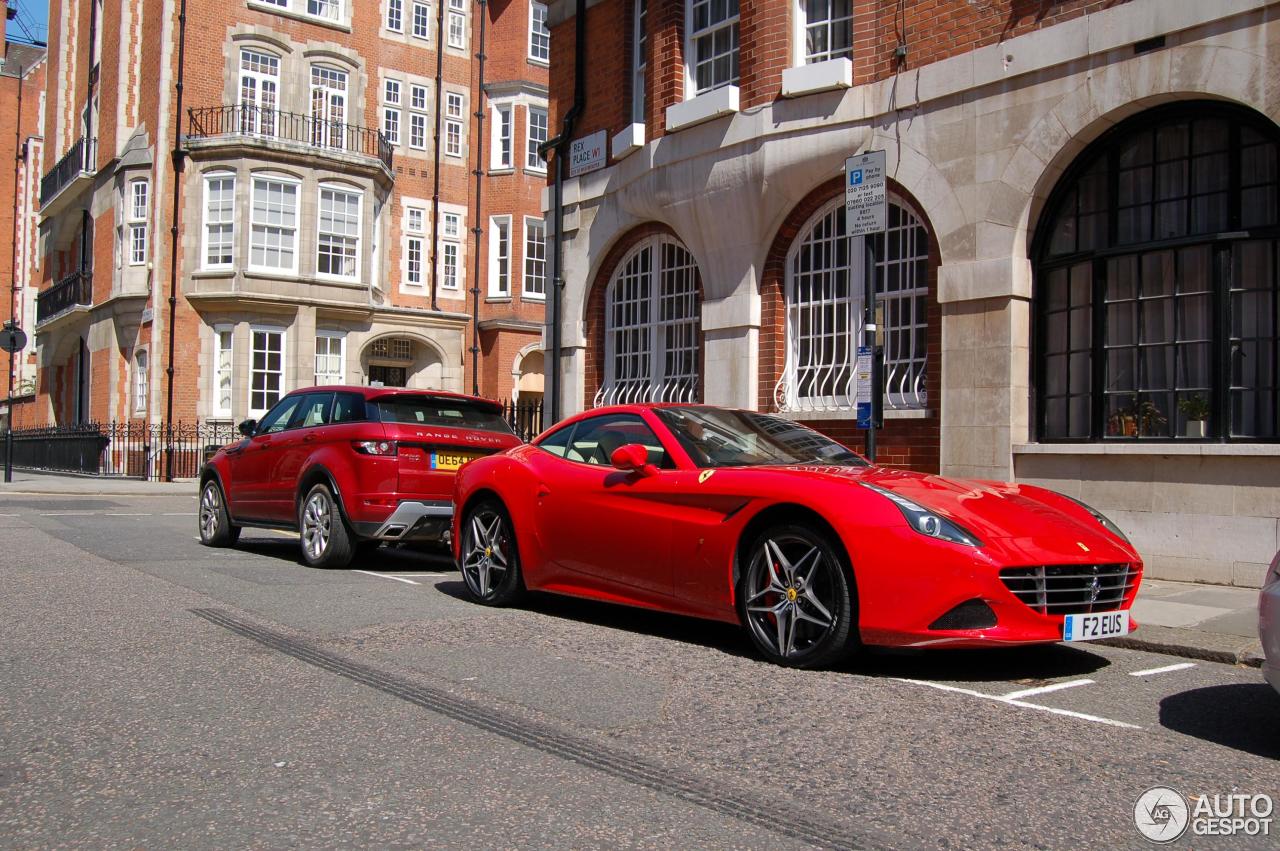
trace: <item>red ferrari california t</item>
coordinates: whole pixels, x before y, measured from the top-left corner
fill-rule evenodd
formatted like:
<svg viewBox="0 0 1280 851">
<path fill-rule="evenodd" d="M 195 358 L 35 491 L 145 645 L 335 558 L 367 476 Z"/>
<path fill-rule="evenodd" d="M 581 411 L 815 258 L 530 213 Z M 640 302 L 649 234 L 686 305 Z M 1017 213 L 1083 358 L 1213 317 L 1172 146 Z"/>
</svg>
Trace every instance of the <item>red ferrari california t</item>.
<svg viewBox="0 0 1280 851">
<path fill-rule="evenodd" d="M 531 443 L 468 463 L 455 478 L 453 547 L 470 597 L 484 605 L 511 605 L 527 590 L 553 592 L 741 624 L 763 656 L 782 665 L 811 667 L 833 663 L 865 644 L 907 647 L 967 647 L 1097 639 L 1125 634 L 1143 568 L 1137 552 L 1112 521 L 1082 503 L 1043 488 L 1019 484 L 957 480 L 872 466 L 847 448 L 804 426 L 777 416 L 698 405 L 634 405 L 595 409 L 563 421 Z"/>
</svg>

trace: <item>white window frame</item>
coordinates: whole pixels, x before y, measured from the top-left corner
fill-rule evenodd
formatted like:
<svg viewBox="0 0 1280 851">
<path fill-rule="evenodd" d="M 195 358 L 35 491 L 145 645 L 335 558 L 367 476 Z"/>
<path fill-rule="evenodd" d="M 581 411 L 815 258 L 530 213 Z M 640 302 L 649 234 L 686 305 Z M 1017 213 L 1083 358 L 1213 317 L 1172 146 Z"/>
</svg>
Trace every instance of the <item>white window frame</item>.
<svg viewBox="0 0 1280 851">
<path fill-rule="evenodd" d="M 344 281 L 360 281 L 362 265 L 361 247 L 363 243 L 363 193 L 359 188 L 343 183 L 320 183 L 317 188 L 316 229 L 316 245 L 315 256 L 317 277 L 322 279 Z M 355 225 L 355 237 L 343 233 L 323 231 L 322 227 L 324 196 L 326 192 L 342 194 L 356 198 Z M 352 275 L 344 275 L 320 271 L 320 258 L 321 238 L 327 234 L 338 239 L 354 239 L 354 270 Z"/>
<path fill-rule="evenodd" d="M 511 233 L 512 216 L 508 215 L 490 216 L 489 223 L 488 257 L 489 261 L 489 279 L 488 294 L 490 298 L 510 298 L 513 288 L 513 279 Z M 504 273 L 506 278 L 504 288 L 502 280 Z M 505 272 L 502 270 L 505 261 Z"/>
<path fill-rule="evenodd" d="M 405 235 L 404 246 L 404 270 L 403 285 L 418 290 L 426 285 L 427 244 L 426 239 L 426 207 L 406 206 L 403 230 Z M 413 256 L 415 243 L 417 255 L 417 281 L 411 280 L 414 271 Z"/>
<path fill-rule="evenodd" d="M 240 110 L 240 132 L 253 135 L 274 136 L 276 132 L 277 115 L 280 101 L 280 69 L 281 59 L 277 54 L 255 46 L 242 46 L 238 53 L 236 103 Z M 247 59 L 255 65 L 274 68 L 274 72 L 244 68 Z M 252 100 L 246 100 L 246 83 L 252 86 Z"/>
<path fill-rule="evenodd" d="M 647 53 L 648 40 L 647 19 L 647 0 L 633 0 L 633 29 L 631 42 L 632 52 L 632 92 L 631 119 L 633 123 L 644 124 L 646 119 Z"/>
<path fill-rule="evenodd" d="M 404 33 L 404 0 L 387 0 L 384 18 L 384 26 L 388 31 L 400 34 Z M 392 27 L 393 15 L 395 16 L 396 25 Z"/>
<path fill-rule="evenodd" d="M 408 138 L 407 143 L 409 147 L 418 150 L 426 150 L 427 140 L 429 89 L 425 84 L 409 83 L 410 96 L 408 106 Z M 417 140 L 415 144 L 415 130 Z M 419 106 L 419 93 L 421 95 Z"/>
<path fill-rule="evenodd" d="M 273 173 L 255 173 L 251 175 L 249 206 L 250 210 L 250 229 L 248 267 L 251 272 L 296 275 L 298 270 L 300 247 L 298 236 L 301 213 L 301 181 L 294 177 Z M 257 220 L 255 199 L 259 182 L 280 184 L 293 187 L 293 222 L 291 226 L 275 225 Z M 290 238 L 289 247 L 292 254 L 292 263 L 289 267 L 256 265 L 253 260 L 255 237 L 260 227 L 264 229 L 263 234 L 272 229 L 279 230 L 282 238 L 287 232 Z"/>
<path fill-rule="evenodd" d="M 466 233 L 464 212 L 442 209 L 440 221 L 440 242 L 441 252 L 438 258 L 439 270 L 440 291 L 455 298 L 462 297 L 465 283 L 465 267 L 462 246 Z M 453 265 L 453 283 L 449 282 L 449 266 Z"/>
<path fill-rule="evenodd" d="M 447 16 L 447 47 L 458 49 L 467 49 L 466 16 L 456 11 L 450 11 Z"/>
<path fill-rule="evenodd" d="M 142 348 L 135 351 L 133 369 L 134 375 L 133 390 L 134 402 L 133 409 L 136 414 L 145 413 L 149 399 L 149 356 L 147 348 Z"/>
<path fill-rule="evenodd" d="M 460 92 L 445 91 L 445 152 L 446 156 L 461 158 L 464 153 L 466 97 Z M 453 103 L 457 103 L 457 113 L 453 112 Z M 452 141 L 456 136 L 457 144 L 455 149 Z"/>
<path fill-rule="evenodd" d="M 345 384 L 346 350 L 345 344 L 346 332 L 330 330 L 316 330 L 314 381 L 315 386 L 332 386 Z M 331 350 L 322 354 L 320 350 L 320 340 L 326 340 L 328 346 L 332 347 L 336 340 L 337 345 L 338 371 L 334 373 L 329 371 L 321 372 L 320 366 L 322 357 L 331 358 L 335 354 Z"/>
<path fill-rule="evenodd" d="M 514 105 L 509 102 L 492 104 L 494 116 L 493 121 L 494 130 L 491 141 L 491 170 L 505 170 L 513 168 L 513 149 L 514 145 L 513 118 Z"/>
<path fill-rule="evenodd" d="M 739 38 L 740 12 L 729 16 L 720 21 L 710 22 L 705 26 L 695 29 L 697 9 L 706 6 L 709 15 L 715 0 L 686 0 L 685 9 L 685 38 L 684 45 L 685 67 L 685 100 L 728 86 L 738 86 L 740 79 L 740 70 L 729 79 L 701 88 L 697 85 L 697 68 L 706 62 L 700 62 L 697 53 L 697 43 L 699 38 L 714 37 L 720 30 L 731 30 L 731 39 L 739 42 L 729 53 L 713 54 L 710 62 L 714 62 L 714 57 L 727 55 L 740 57 L 741 46 Z M 737 0 L 727 0 L 727 2 L 737 4 Z"/>
<path fill-rule="evenodd" d="M 400 134 L 402 118 L 403 94 L 403 82 L 395 78 L 385 78 L 383 82 L 383 101 L 382 132 L 388 143 L 397 147 L 400 143 Z"/>
<path fill-rule="evenodd" d="M 230 171 L 213 171 L 203 174 L 203 180 L 201 262 L 201 268 L 205 270 L 225 270 L 235 267 L 236 230 L 236 199 L 237 177 L 235 173 Z M 229 263 L 209 263 L 209 253 L 211 246 L 210 233 L 212 227 L 230 225 L 230 232 L 228 252 L 231 258 Z M 211 216 L 211 185 L 215 182 L 230 181 L 231 202 L 228 209 L 224 211 L 229 217 L 225 220 L 214 221 Z"/>
<path fill-rule="evenodd" d="M 628 251 L 613 273 L 605 293 L 604 377 L 592 406 L 646 402 L 695 402 L 701 400 L 701 298 L 700 273 L 695 259 L 682 243 L 669 235 L 659 235 L 646 238 Z M 666 372 L 670 360 L 687 362 L 689 369 Z M 622 356 L 622 375 L 617 364 L 619 343 L 634 347 Z M 638 262 L 643 252 L 649 252 L 648 264 Z M 615 317 L 623 317 L 623 325 L 613 325 Z M 680 357 L 668 358 L 669 352 L 677 352 Z M 675 262 L 668 264 L 668 253 Z M 685 308 L 677 315 L 675 309 Z M 675 318 L 661 319 L 665 315 Z"/>
<path fill-rule="evenodd" d="M 128 184 L 128 196 L 126 204 L 127 240 L 130 266 L 146 265 L 149 243 L 149 232 L 148 223 L 150 212 L 150 183 L 147 177 L 132 178 Z"/>
<path fill-rule="evenodd" d="M 348 125 L 352 114 L 350 101 L 351 83 L 351 74 L 345 69 L 322 63 L 313 63 L 309 70 L 309 115 L 312 122 L 312 144 L 340 150 L 345 149 L 346 143 L 345 129 Z M 322 98 L 321 102 L 317 104 L 317 97 Z"/>
<path fill-rule="evenodd" d="M 429 4 L 424 2 L 412 2 L 410 8 L 411 17 L 409 30 L 412 37 L 418 39 L 429 40 L 430 36 L 430 26 L 431 20 Z M 418 26 L 420 20 L 425 23 L 424 29 L 420 33 Z M 422 17 L 419 16 L 419 9 L 423 10 Z"/>
<path fill-rule="evenodd" d="M 261 8 L 275 12 L 283 11 L 289 16 L 334 26 L 350 26 L 350 21 L 352 0 L 249 0 L 248 6 Z M 320 14 L 311 10 L 312 3 L 323 6 L 331 6 L 335 12 L 331 15 Z"/>
<path fill-rule="evenodd" d="M 545 220 L 537 217 L 525 216 L 523 220 L 523 273 L 521 285 L 522 298 L 528 300 L 545 300 L 547 281 L 546 225 Z M 541 257 L 535 257 L 531 247 L 530 234 L 539 230 L 541 231 L 540 253 Z M 531 272 L 531 263 L 541 263 L 541 272 L 536 275 Z M 531 280 L 541 280 L 541 290 L 530 289 Z"/>
<path fill-rule="evenodd" d="M 525 167 L 530 170 L 541 173 L 545 173 L 547 169 L 547 163 L 538 152 L 539 145 L 547 141 L 549 124 L 548 110 L 544 107 L 529 105 L 526 110 L 526 158 Z M 536 115 L 541 117 L 541 138 L 537 138 L 534 132 Z"/>
<path fill-rule="evenodd" d="M 795 47 L 794 54 L 796 67 L 841 58 L 852 59 L 853 45 L 853 24 L 856 0 L 849 0 L 849 18 L 832 18 L 832 7 L 837 0 L 825 0 L 827 12 L 824 18 L 812 21 L 808 19 L 809 4 L 803 0 L 798 0 L 794 17 L 795 25 Z M 830 46 L 830 35 L 833 23 L 848 20 L 850 35 L 850 46 L 841 50 L 832 50 Z M 808 32 L 810 27 L 824 26 L 827 33 L 827 49 L 821 53 L 811 55 L 808 50 Z"/>
<path fill-rule="evenodd" d="M 786 256 L 784 294 L 786 361 L 774 392 L 777 409 L 788 412 L 843 411 L 856 410 L 856 351 L 862 340 L 866 238 L 836 233 L 844 206 L 843 195 L 822 206 L 798 232 Z M 877 303 L 884 306 L 886 347 L 884 369 L 886 409 L 924 409 L 926 405 L 925 381 L 928 350 L 927 332 L 929 243 L 923 219 L 904 199 L 890 193 L 890 221 L 897 224 L 876 238 L 881 247 L 876 257 L 877 280 L 886 281 L 890 267 L 895 267 L 896 290 L 877 290 Z M 813 258 L 836 257 L 840 240 L 848 240 L 846 266 L 800 268 L 803 251 Z M 800 276 L 811 277 L 812 296 L 802 303 L 795 294 Z M 843 360 L 802 355 L 805 348 L 812 352 L 846 352 Z M 889 243 L 898 245 L 898 257 L 886 257 Z M 843 296 L 837 290 L 840 274 L 847 276 Z M 813 232 L 822 225 L 827 235 L 820 237 Z M 923 351 L 918 350 L 916 339 L 924 339 Z M 811 329 L 807 335 L 800 334 L 802 328 Z"/>
<path fill-rule="evenodd" d="M 211 398 L 211 417 L 229 418 L 233 415 L 235 382 L 234 369 L 234 325 L 213 325 L 213 342 L 212 346 L 213 362 L 211 366 L 212 393 Z M 225 375 L 227 379 L 228 394 L 226 407 L 221 404 L 221 379 Z M 223 334 L 228 344 L 223 348 Z M 226 356 L 224 365 L 224 352 Z"/>
<path fill-rule="evenodd" d="M 248 411 L 251 417 L 260 418 L 285 396 L 289 391 L 286 381 L 287 373 L 287 330 L 279 326 L 251 325 L 249 339 L 250 356 L 249 360 Z M 279 339 L 280 368 L 278 373 L 265 369 L 259 370 L 255 368 L 254 357 L 259 350 L 256 346 L 258 334 L 277 335 Z M 255 379 L 260 374 L 266 376 L 278 374 L 279 379 L 276 399 L 268 402 L 262 407 L 254 407 L 254 394 L 261 392 L 265 395 L 270 392 L 264 387 L 262 391 L 255 390 Z M 268 355 L 269 349 L 263 348 L 263 353 Z"/>
<path fill-rule="evenodd" d="M 528 39 L 528 59 L 533 62 L 544 65 L 549 65 L 550 57 L 550 34 L 547 24 L 548 9 L 546 4 L 536 0 L 532 0 L 529 4 Z"/>
</svg>

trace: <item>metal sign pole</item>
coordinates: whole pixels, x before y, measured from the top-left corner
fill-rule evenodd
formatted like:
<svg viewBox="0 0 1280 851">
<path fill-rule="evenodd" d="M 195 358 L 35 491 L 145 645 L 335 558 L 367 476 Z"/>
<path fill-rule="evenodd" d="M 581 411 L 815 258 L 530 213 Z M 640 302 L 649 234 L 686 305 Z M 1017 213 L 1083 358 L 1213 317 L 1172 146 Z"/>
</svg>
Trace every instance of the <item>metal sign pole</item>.
<svg viewBox="0 0 1280 851">
<path fill-rule="evenodd" d="M 13 400 L 15 353 L 26 347 L 27 337 L 23 332 L 12 319 L 5 322 L 0 337 L 0 348 L 9 353 L 9 365 L 4 455 L 4 482 L 12 482 L 13 428 Z"/>
<path fill-rule="evenodd" d="M 868 152 L 848 158 L 845 164 L 845 185 L 846 237 L 851 240 L 856 236 L 862 237 L 864 249 L 862 333 L 855 366 L 857 427 L 865 429 L 865 455 L 874 463 L 876 456 L 876 432 L 880 422 L 882 408 L 883 380 L 881 372 L 875 284 L 875 235 L 885 232 L 887 223 L 886 154 L 882 150 Z"/>
</svg>

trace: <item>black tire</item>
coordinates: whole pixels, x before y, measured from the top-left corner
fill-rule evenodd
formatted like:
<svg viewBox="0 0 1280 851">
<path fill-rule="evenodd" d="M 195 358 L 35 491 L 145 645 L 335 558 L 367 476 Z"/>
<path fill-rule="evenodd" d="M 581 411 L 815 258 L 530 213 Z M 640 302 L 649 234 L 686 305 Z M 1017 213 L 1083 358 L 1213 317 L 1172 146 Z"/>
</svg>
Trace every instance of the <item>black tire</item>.
<svg viewBox="0 0 1280 851">
<path fill-rule="evenodd" d="M 338 504 L 327 484 L 319 483 L 312 487 L 298 504 L 298 525 L 303 562 L 313 567 L 331 569 L 343 568 L 350 564 L 354 553 L 354 542 Z"/>
<path fill-rule="evenodd" d="M 231 547 L 237 542 L 242 528 L 232 524 L 226 505 L 225 496 L 216 478 L 209 478 L 202 487 L 199 501 L 198 524 L 201 544 L 211 547 Z"/>
<path fill-rule="evenodd" d="M 520 568 L 518 548 L 511 519 L 504 506 L 496 500 L 485 500 L 471 507 L 464 518 L 462 525 L 459 569 L 462 574 L 469 597 L 475 602 L 491 606 L 509 606 L 518 602 L 526 593 Z"/>
<path fill-rule="evenodd" d="M 832 543 L 827 534 L 805 524 L 782 524 L 767 529 L 755 538 L 742 555 L 741 574 L 737 597 L 740 620 L 753 644 L 766 659 L 782 666 L 801 668 L 827 667 L 853 654 L 858 648 L 856 591 L 843 550 Z"/>
</svg>

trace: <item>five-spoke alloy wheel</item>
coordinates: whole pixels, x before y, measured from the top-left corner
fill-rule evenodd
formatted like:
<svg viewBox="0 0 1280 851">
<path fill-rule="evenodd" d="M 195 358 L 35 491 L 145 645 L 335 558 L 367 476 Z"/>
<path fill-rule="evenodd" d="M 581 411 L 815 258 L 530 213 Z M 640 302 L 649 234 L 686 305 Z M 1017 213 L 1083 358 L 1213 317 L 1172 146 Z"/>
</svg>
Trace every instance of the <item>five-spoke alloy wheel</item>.
<svg viewBox="0 0 1280 851">
<path fill-rule="evenodd" d="M 200 540 L 203 545 L 214 547 L 225 547 L 234 545 L 239 537 L 241 527 L 231 524 L 223 492 L 217 480 L 210 478 L 203 486 L 201 491 L 198 516 Z"/>
<path fill-rule="evenodd" d="M 856 634 L 851 635 L 854 618 L 854 601 L 848 572 L 843 560 L 824 535 L 803 525 L 782 525 L 767 530 L 747 549 L 739 597 L 739 614 L 756 647 L 770 660 L 785 666 L 810 668 L 829 664 L 855 651 L 857 644 Z"/>
<path fill-rule="evenodd" d="M 298 525 L 301 535 L 301 547 L 304 561 L 313 567 L 334 568 L 345 567 L 351 560 L 353 553 L 353 544 L 344 520 L 331 491 L 325 483 L 319 483 L 310 489 L 300 504 Z"/>
<path fill-rule="evenodd" d="M 503 505 L 494 501 L 484 501 L 471 508 L 463 520 L 461 531 L 461 571 L 468 591 L 475 602 L 496 606 L 509 605 L 517 601 L 524 592 L 523 580 L 520 575 L 519 558 L 510 518 Z"/>
</svg>

